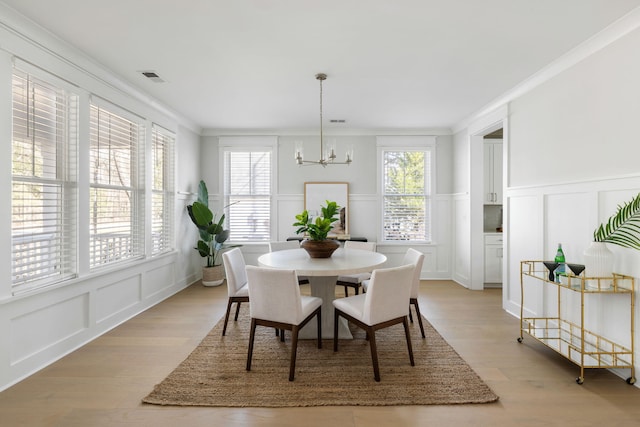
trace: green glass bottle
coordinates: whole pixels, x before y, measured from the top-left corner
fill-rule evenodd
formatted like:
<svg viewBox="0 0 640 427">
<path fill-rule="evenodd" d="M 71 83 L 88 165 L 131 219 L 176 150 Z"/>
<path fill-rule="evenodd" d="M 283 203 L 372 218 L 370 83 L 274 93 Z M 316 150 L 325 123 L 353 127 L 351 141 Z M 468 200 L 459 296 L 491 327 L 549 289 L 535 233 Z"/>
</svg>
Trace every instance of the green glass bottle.
<svg viewBox="0 0 640 427">
<path fill-rule="evenodd" d="M 565 256 L 562 248 L 562 244 L 560 243 L 559 242 L 556 255 L 554 261 L 561 264 L 556 268 L 555 273 L 555 277 L 557 282 L 561 281 L 560 280 L 558 276 L 565 275 L 566 264 L 565 263 Z"/>
</svg>

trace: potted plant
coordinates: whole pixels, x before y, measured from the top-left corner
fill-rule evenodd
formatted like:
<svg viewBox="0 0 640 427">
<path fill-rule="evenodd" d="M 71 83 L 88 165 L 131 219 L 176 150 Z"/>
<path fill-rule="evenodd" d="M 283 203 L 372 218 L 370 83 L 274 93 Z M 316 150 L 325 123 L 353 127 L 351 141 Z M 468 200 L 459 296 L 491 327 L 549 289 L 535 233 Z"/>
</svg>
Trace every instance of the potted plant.
<svg viewBox="0 0 640 427">
<path fill-rule="evenodd" d="M 299 227 L 296 231 L 296 234 L 303 234 L 309 237 L 301 243 L 301 247 L 307 251 L 312 258 L 328 258 L 340 246 L 338 242 L 332 239 L 327 238 L 328 234 L 332 228 L 332 224 L 338 220 L 339 207 L 336 202 L 331 202 L 327 200 L 325 206 L 321 208 L 322 215 L 315 218 L 310 217 L 308 211 L 304 210 L 301 214 L 295 216 L 296 221 L 293 225 Z"/>
<path fill-rule="evenodd" d="M 640 250 L 640 193 L 635 198 L 621 206 L 619 205 L 616 213 L 609 218 L 607 222 L 602 224 L 594 230 L 592 244 L 585 250 L 584 254 L 585 266 L 586 266 L 585 273 L 588 277 L 611 277 L 613 269 L 613 253 L 606 247 L 606 243 L 610 243 L 629 248 Z M 588 281 L 589 287 L 597 287 L 598 281 Z"/>
<path fill-rule="evenodd" d="M 199 184 L 197 201 L 192 204 L 187 206 L 189 216 L 198 229 L 199 233 L 199 239 L 195 248 L 203 258 L 206 258 L 206 265 L 203 269 L 203 276 L 202 283 L 206 286 L 217 286 L 223 283 L 224 279 L 224 273 L 221 261 L 221 252 L 225 249 L 235 246 L 224 245 L 230 234 L 229 230 L 225 230 L 223 227 L 225 216 L 223 213 L 216 221 L 216 217 L 208 207 L 208 191 L 205 182 L 201 180 Z"/>
</svg>

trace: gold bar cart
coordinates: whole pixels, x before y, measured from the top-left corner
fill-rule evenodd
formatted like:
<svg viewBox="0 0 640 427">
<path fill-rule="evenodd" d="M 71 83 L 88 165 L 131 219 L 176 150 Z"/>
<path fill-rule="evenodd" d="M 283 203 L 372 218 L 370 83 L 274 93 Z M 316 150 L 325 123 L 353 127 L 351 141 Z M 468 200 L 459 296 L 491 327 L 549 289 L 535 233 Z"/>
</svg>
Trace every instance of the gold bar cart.
<svg viewBox="0 0 640 427">
<path fill-rule="evenodd" d="M 626 382 L 633 385 L 636 381 L 634 369 L 634 295 L 635 281 L 633 277 L 614 273 L 612 277 L 588 277 L 567 272 L 566 276 L 560 276 L 560 281 L 550 280 L 549 272 L 542 261 L 521 261 L 521 274 L 520 335 L 517 340 L 522 344 L 525 333 L 562 355 L 580 367 L 580 376 L 575 379 L 578 384 L 584 384 L 584 370 L 588 368 L 629 368 L 631 373 Z M 620 294 L 628 294 L 630 301 L 630 344 L 629 349 L 600 335 L 585 329 L 585 298 L 591 294 L 607 295 Z M 525 317 L 524 309 L 525 295 L 525 279 L 528 277 L 534 278 L 530 282 L 529 286 L 536 284 L 541 286 L 548 285 L 557 287 L 557 312 L 555 316 Z M 573 292 L 580 295 L 580 322 L 570 322 L 562 311 L 562 298 L 564 292 Z"/>
</svg>

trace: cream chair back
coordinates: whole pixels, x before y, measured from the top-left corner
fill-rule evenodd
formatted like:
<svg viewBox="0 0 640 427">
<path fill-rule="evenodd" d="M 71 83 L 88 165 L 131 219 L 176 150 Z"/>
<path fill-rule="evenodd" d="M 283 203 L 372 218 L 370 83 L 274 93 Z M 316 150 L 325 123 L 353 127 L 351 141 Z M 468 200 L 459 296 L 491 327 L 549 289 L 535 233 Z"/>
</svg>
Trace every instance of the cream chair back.
<svg viewBox="0 0 640 427">
<path fill-rule="evenodd" d="M 226 275 L 228 295 L 230 297 L 235 296 L 239 289 L 243 287 L 247 282 L 247 277 L 245 268 L 246 266 L 241 250 L 239 248 L 235 248 L 223 253 L 222 256 Z"/>
<path fill-rule="evenodd" d="M 299 249 L 300 247 L 300 242 L 296 240 L 291 240 L 293 241 L 274 241 L 269 243 L 269 248 L 270 252 L 272 252 L 291 249 Z"/>
<path fill-rule="evenodd" d="M 252 318 L 263 319 L 278 322 L 293 324 L 298 324 L 304 320 L 298 280 L 295 270 L 274 269 L 251 266 L 246 266 L 248 282 L 250 305 L 250 314 Z"/>
<path fill-rule="evenodd" d="M 413 264 L 415 268 L 412 279 L 412 284 L 411 289 L 410 298 L 418 298 L 419 291 L 420 277 L 425 256 L 424 254 L 412 248 L 409 248 L 406 253 L 403 260 L 403 264 Z"/>
<path fill-rule="evenodd" d="M 375 252 L 376 250 L 376 244 L 375 242 L 371 242 L 351 241 L 349 240 L 344 242 L 344 248 L 349 249 L 357 249 L 370 251 Z"/>
<path fill-rule="evenodd" d="M 373 325 L 408 315 L 408 304 L 412 283 L 412 279 L 415 268 L 414 264 L 403 265 L 403 266 L 384 269 L 378 269 L 373 271 L 365 297 L 362 321 L 368 325 Z"/>
</svg>

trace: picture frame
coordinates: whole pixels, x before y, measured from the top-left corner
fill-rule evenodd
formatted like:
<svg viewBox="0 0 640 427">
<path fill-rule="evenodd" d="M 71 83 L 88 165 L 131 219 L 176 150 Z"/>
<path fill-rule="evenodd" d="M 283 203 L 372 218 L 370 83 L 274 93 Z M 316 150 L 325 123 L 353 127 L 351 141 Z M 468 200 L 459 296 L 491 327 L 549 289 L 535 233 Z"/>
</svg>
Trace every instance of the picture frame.
<svg viewBox="0 0 640 427">
<path fill-rule="evenodd" d="M 348 205 L 349 191 L 349 186 L 348 182 L 304 182 L 304 209 L 308 211 L 310 216 L 316 217 L 321 214 L 320 210 L 322 206 L 326 205 L 326 201 L 333 201 L 337 203 L 340 208 L 340 219 L 335 224 L 328 236 L 337 238 L 349 235 L 349 209 Z"/>
</svg>

